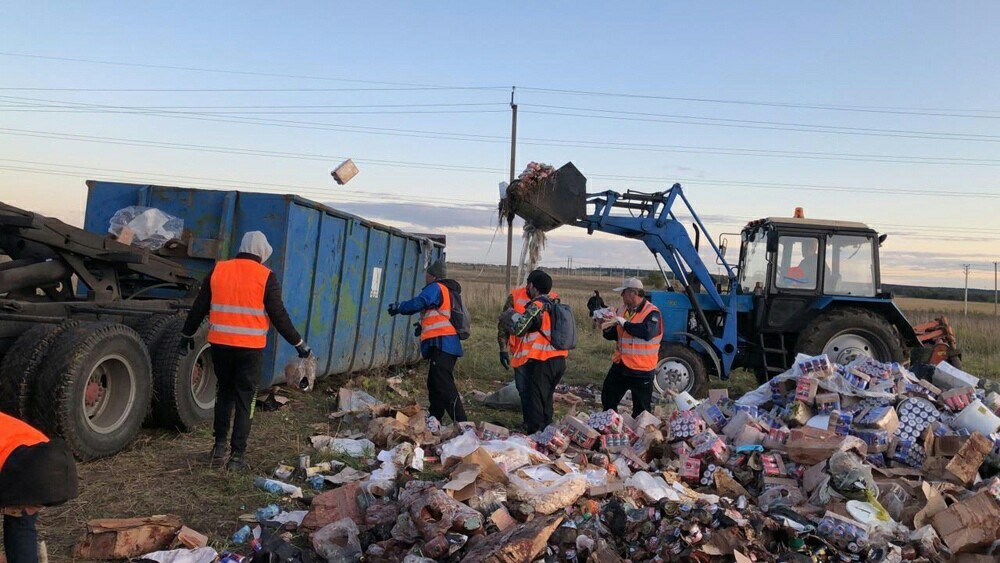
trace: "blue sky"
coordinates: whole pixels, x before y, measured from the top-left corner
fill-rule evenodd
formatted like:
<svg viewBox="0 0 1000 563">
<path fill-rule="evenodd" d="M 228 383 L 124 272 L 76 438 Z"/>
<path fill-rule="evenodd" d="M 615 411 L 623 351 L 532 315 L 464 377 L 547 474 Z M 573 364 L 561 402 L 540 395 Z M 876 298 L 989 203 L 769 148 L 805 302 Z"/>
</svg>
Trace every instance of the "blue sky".
<svg viewBox="0 0 1000 563">
<path fill-rule="evenodd" d="M 502 262 L 504 252 L 490 207 L 508 167 L 509 86 L 519 86 L 519 171 L 531 159 L 558 165 L 571 160 L 590 178 L 589 188 L 654 190 L 680 181 L 713 233 L 737 231 L 746 220 L 805 207 L 808 217 L 862 220 L 891 235 L 881 258 L 886 282 L 961 285 L 961 263 L 973 263 L 973 287 L 992 287 L 992 263 L 1000 254 L 1000 227 L 997 222 L 1000 116 L 996 3 L 726 3 L 704 6 L 658 3 L 377 3 L 170 3 L 52 2 L 8 5 L 0 24 L 0 104 L 0 194 L 3 200 L 78 222 L 85 200 L 84 178 L 111 178 L 171 184 L 298 193 L 402 227 L 449 234 L 449 259 Z M 543 264 L 610 265 L 653 265 L 645 249 L 635 243 L 562 229 L 553 233 Z M 347 156 L 357 159 L 362 173 L 345 188 L 330 182 L 329 169 Z M 218 148 L 279 152 L 287 158 L 218 152 Z M 625 94 L 618 96 L 545 92 L 539 88 Z M 466 89 L 402 89 L 404 84 L 471 87 Z M 209 147 L 200 151 L 165 148 L 164 143 Z M 205 72 L 160 67 L 186 67 L 229 71 Z M 122 89 L 176 90 L 131 93 Z M 65 59 L 129 63 L 100 64 Z"/>
</svg>

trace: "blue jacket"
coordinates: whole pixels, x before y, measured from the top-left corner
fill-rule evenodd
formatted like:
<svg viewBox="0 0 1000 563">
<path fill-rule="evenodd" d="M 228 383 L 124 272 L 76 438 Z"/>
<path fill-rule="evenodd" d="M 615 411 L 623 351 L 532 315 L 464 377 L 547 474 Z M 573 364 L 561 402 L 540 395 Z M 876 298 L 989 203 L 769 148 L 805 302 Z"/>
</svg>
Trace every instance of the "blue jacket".
<svg viewBox="0 0 1000 563">
<path fill-rule="evenodd" d="M 409 300 L 401 302 L 397 306 L 400 314 L 407 315 L 416 314 L 428 309 L 439 307 L 442 303 L 443 294 L 438 283 L 445 284 L 449 291 L 461 291 L 459 284 L 453 280 L 440 280 L 429 284 L 415 297 Z M 421 353 L 424 358 L 429 358 L 434 347 L 444 352 L 459 357 L 463 355 L 463 351 L 460 339 L 457 335 L 448 335 L 421 341 Z"/>
</svg>

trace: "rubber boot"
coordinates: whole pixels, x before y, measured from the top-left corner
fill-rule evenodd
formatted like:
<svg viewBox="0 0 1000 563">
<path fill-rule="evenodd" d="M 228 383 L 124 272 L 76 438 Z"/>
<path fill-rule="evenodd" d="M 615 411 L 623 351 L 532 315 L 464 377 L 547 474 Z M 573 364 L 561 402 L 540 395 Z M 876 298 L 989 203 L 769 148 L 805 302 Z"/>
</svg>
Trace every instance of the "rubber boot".
<svg viewBox="0 0 1000 563">
<path fill-rule="evenodd" d="M 216 443 L 210 452 L 201 456 L 201 461 L 205 462 L 212 466 L 217 465 L 221 465 L 225 459 L 226 453 L 226 443 Z"/>
<path fill-rule="evenodd" d="M 244 454 L 233 452 L 231 455 L 226 465 L 226 470 L 230 472 L 240 472 L 245 471 L 248 467 L 244 458 Z"/>
</svg>

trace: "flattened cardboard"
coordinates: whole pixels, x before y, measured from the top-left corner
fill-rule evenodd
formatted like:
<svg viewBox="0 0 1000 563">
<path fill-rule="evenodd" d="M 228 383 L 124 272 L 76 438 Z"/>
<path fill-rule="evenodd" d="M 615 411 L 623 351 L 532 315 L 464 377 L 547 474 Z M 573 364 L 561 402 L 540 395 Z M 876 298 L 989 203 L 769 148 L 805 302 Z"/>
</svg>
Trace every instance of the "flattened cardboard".
<svg viewBox="0 0 1000 563">
<path fill-rule="evenodd" d="M 462 464 L 472 464 L 478 466 L 480 470 L 478 479 L 484 482 L 506 484 L 508 481 L 508 477 L 499 467 L 486 450 L 481 447 L 475 450 L 471 453 L 462 458 Z"/>
<path fill-rule="evenodd" d="M 973 432 L 955 457 L 945 466 L 945 471 L 953 476 L 964 485 L 968 486 L 974 483 L 979 469 L 993 448 L 993 442 L 978 432 Z"/>
<path fill-rule="evenodd" d="M 175 538 L 177 533 L 182 527 L 181 518 L 175 515 L 159 515 L 143 518 L 117 519 L 96 519 L 88 522 L 86 535 L 74 547 L 74 557 L 81 559 L 101 560 L 118 559 L 130 559 L 147 553 L 166 549 Z"/>
<path fill-rule="evenodd" d="M 955 553 L 967 552 L 990 545 L 1000 534 L 1000 506 L 987 492 L 983 491 L 965 500 L 954 504 L 949 508 L 934 515 L 931 522 L 945 544 Z"/>
</svg>

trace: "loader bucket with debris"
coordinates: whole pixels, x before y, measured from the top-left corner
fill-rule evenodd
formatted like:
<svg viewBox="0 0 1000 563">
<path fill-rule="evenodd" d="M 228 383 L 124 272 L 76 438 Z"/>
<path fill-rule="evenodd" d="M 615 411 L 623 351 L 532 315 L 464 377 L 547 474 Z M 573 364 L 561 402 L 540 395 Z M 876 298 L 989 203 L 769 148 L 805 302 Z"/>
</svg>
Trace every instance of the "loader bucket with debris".
<svg viewBox="0 0 1000 563">
<path fill-rule="evenodd" d="M 571 224 L 586 216 L 586 179 L 572 163 L 567 163 L 556 171 L 542 165 L 531 166 L 507 188 L 506 198 L 502 203 L 501 213 L 512 213 L 520 217 L 540 231 L 549 231 L 565 224 Z"/>
</svg>

